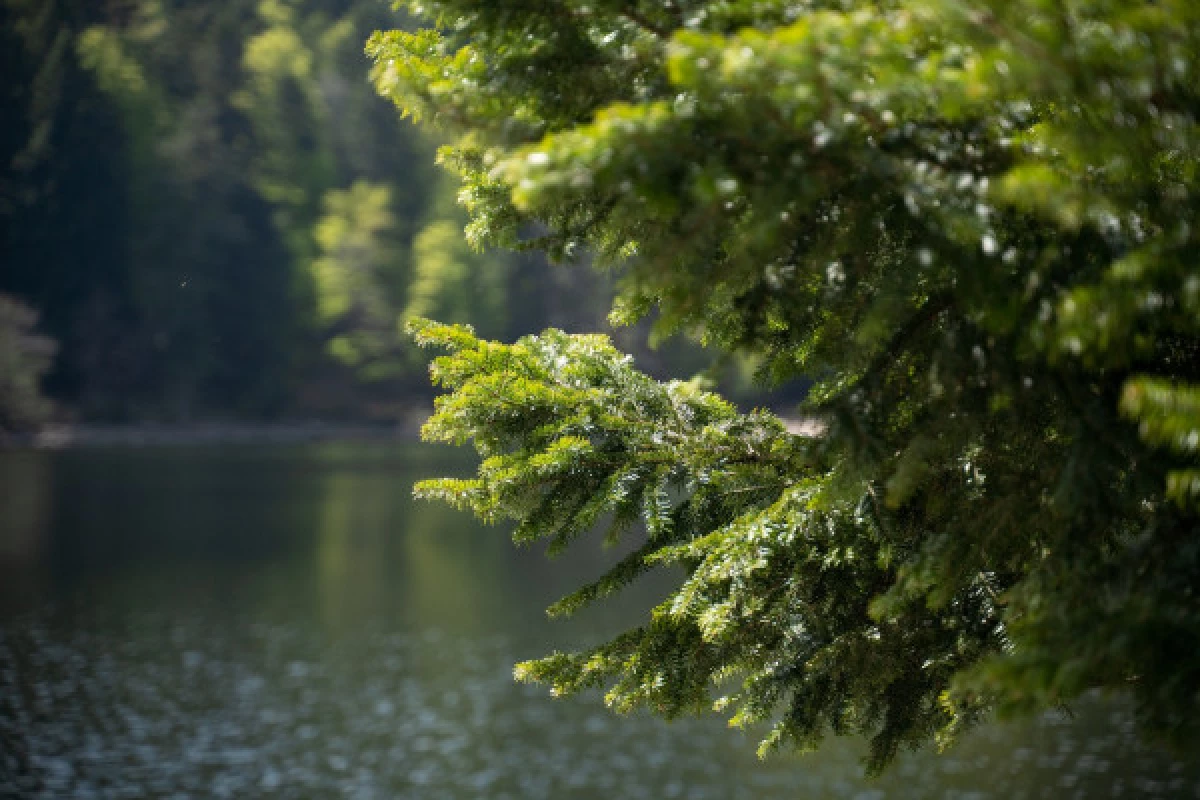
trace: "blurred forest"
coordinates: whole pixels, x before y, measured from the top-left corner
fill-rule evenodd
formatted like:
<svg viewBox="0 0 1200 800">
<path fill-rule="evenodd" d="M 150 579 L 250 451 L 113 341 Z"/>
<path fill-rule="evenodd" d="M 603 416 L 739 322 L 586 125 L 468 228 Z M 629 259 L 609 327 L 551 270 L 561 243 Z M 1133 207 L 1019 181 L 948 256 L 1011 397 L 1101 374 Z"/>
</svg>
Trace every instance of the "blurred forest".
<svg viewBox="0 0 1200 800">
<path fill-rule="evenodd" d="M 374 29 L 404 27 L 406 21 L 377 0 L 0 0 L 0 298 L 0 354 L 7 377 L 0 391 L 0 430 L 29 428 L 48 418 L 109 422 L 303 418 L 389 420 L 429 395 L 423 360 L 401 332 L 410 314 L 472 323 L 482 335 L 507 339 L 550 326 L 573 330 L 603 330 L 612 292 L 610 278 L 588 270 L 555 268 L 535 255 L 472 251 L 465 242 L 453 184 L 434 166 L 436 145 L 408 123 L 371 86 L 362 44 Z M 645 331 L 627 331 L 619 339 L 650 372 L 688 375 L 704 367 L 706 358 L 697 349 L 675 344 L 653 352 L 635 345 Z M 37 396 L 39 378 L 50 402 Z"/>
</svg>

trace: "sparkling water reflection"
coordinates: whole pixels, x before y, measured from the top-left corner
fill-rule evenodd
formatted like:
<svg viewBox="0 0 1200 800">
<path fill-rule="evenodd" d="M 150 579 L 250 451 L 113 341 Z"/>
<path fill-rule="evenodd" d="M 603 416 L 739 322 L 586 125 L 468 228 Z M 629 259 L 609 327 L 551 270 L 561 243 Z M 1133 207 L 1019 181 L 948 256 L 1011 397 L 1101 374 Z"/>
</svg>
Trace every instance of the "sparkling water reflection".
<svg viewBox="0 0 1200 800">
<path fill-rule="evenodd" d="M 407 488 L 415 478 L 462 465 L 455 456 L 419 447 L 330 445 L 301 448 L 0 454 L 0 578 L 0 797 L 61 797 L 646 798 L 923 798 L 1200 797 L 1200 773 L 1193 760 L 1173 760 L 1136 742 L 1128 715 L 1114 705 L 1090 704 L 1072 720 L 1050 715 L 1025 726 L 989 726 L 946 755 L 905 756 L 890 774 L 873 783 L 860 777 L 857 746 L 837 741 L 810 758 L 756 762 L 751 740 L 710 719 L 664 723 L 648 717 L 614 717 L 593 697 L 553 701 L 540 689 L 513 684 L 510 667 L 519 659 L 608 633 L 659 597 L 671 576 L 570 625 L 547 623 L 539 609 L 614 556 L 591 548 L 548 567 L 538 553 L 515 551 L 499 530 L 482 530 L 455 513 L 410 502 Z"/>
</svg>

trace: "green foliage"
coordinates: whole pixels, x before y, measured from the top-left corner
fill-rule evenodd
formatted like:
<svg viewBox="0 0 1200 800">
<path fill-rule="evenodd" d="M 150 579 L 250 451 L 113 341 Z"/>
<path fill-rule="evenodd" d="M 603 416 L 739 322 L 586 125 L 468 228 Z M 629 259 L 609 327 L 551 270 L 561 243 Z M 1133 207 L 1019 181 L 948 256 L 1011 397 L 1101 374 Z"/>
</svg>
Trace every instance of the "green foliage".
<svg viewBox="0 0 1200 800">
<path fill-rule="evenodd" d="M 315 79 L 314 54 L 297 32 L 287 24 L 291 17 L 251 37 L 246 43 L 243 62 L 249 76 L 249 87 L 235 99 L 251 116 L 264 139 L 259 178 L 260 190 L 268 199 L 289 210 L 304 209 L 311 201 L 311 194 L 330 182 L 329 152 L 313 142 L 314 128 L 323 109 Z M 264 4 L 264 15 L 277 4 Z"/>
<path fill-rule="evenodd" d="M 395 292 L 389 290 L 394 274 L 405 277 L 407 264 L 397 243 L 392 240 L 396 226 L 391 207 L 391 193 L 388 186 L 376 186 L 359 181 L 346 190 L 331 190 L 325 197 L 325 212 L 316 226 L 315 237 L 319 255 L 313 263 L 313 278 L 316 289 L 318 318 L 328 331 L 328 349 L 335 358 L 351 366 L 381 367 L 381 361 L 394 356 L 398 341 L 393 304 Z"/>
<path fill-rule="evenodd" d="M 47 419 L 52 406 L 42 393 L 41 381 L 53 362 L 56 345 L 52 340 L 35 332 L 37 317 L 35 312 L 8 297 L 0 295 L 0 432 L 22 430 L 36 427 Z"/>
<path fill-rule="evenodd" d="M 1121 408 L 1128 416 L 1140 421 L 1139 429 L 1143 439 L 1152 444 L 1168 448 L 1193 461 L 1200 446 L 1200 387 L 1174 384 L 1158 379 L 1141 377 L 1132 379 L 1126 384 L 1121 399 Z M 1183 505 L 1194 505 L 1200 495 L 1200 469 L 1182 467 L 1167 474 L 1167 495 Z"/>
<path fill-rule="evenodd" d="M 515 517 L 520 539 L 548 536 L 557 547 L 605 516 L 646 525 L 645 545 L 600 583 L 560 607 L 566 611 L 660 562 L 681 563 L 685 582 L 647 624 L 591 652 L 554 655 L 521 671 L 564 692 L 603 683 L 617 708 L 647 705 L 667 713 L 729 705 L 736 721 L 770 720 L 766 745 L 812 746 L 826 732 L 869 735 L 872 767 L 881 768 L 898 748 L 949 735 L 994 709 L 1010 713 L 1063 704 L 1093 688 L 1132 692 L 1143 731 L 1179 742 L 1195 738 L 1200 700 L 1200 544 L 1195 535 L 1196 438 L 1200 435 L 1200 276 L 1196 275 L 1200 6 L 1186 0 L 992 0 L 585 2 L 522 3 L 436 0 L 411 4 L 437 28 L 377 34 L 370 43 L 378 89 L 453 139 L 442 158 L 459 173 L 476 240 L 544 249 L 557 259 L 585 253 L 622 275 L 614 319 L 630 322 L 656 310 L 658 331 L 688 330 L 712 345 L 758 358 L 768 379 L 817 378 L 804 411 L 825 426 L 819 441 L 798 441 L 767 415 L 739 416 L 714 398 L 640 377 L 603 341 L 551 333 L 507 347 L 477 340 L 465 330 L 419 325 L 419 338 L 453 350 L 433 371 L 450 391 L 426 429 L 431 438 L 476 443 L 485 459 L 477 480 L 422 486 L 487 518 Z"/>
<path fill-rule="evenodd" d="M 499 335 L 510 328 L 509 303 L 521 297 L 511 284 L 515 271 L 513 261 L 495 253 L 485 254 L 471 248 L 463 232 L 466 219 L 454 203 L 453 194 L 446 185 L 439 192 L 429 211 L 429 219 L 413 241 L 413 274 L 408 290 L 408 301 L 402 316 L 406 320 L 415 317 L 429 317 L 451 322 L 470 322 L 490 335 Z M 551 288 L 543 284 L 541 288 L 548 292 Z"/>
<path fill-rule="evenodd" d="M 400 380 L 424 390 L 413 348 L 397 328 L 412 277 L 414 237 L 428 222 L 437 189 L 432 148 L 366 81 L 361 41 L 373 26 L 401 20 L 373 2 L 266 0 L 98 3 L 87 0 L 0 0 L 0 51 L 7 81 L 0 95 L 0 161 L 12 166 L 0 178 L 0 288 L 42 310 L 44 326 L 63 346 L 47 388 L 84 419 L 176 418 L 300 413 L 368 413 Z M 438 246 L 463 247 L 443 237 Z"/>
<path fill-rule="evenodd" d="M 124 280 L 113 290 L 124 306 L 114 318 L 90 323 L 92 328 L 120 327 L 138 346 L 121 355 L 123 374 L 112 391 L 122 397 L 109 399 L 140 415 L 185 418 L 208 411 L 263 414 L 283 404 L 286 387 L 297 378 L 288 342 L 302 331 L 304 295 L 284 243 L 273 229 L 272 201 L 247 185 L 255 161 L 245 143 L 247 119 L 232 105 L 242 79 L 236 60 L 229 62 L 223 54 L 239 52 L 254 20 L 251 0 L 222 5 L 168 4 L 148 0 L 131 4 L 121 20 L 101 19 L 80 32 L 77 41 L 78 59 L 109 104 L 121 112 L 120 193 L 112 202 L 126 204 L 121 257 L 126 263 Z"/>
<path fill-rule="evenodd" d="M 97 391 L 125 370 L 121 351 L 139 346 L 139 338 L 109 339 L 106 319 L 126 312 L 112 297 L 125 283 L 128 260 L 119 240 L 126 221 L 123 184 L 119 177 L 124 160 L 119 111 L 101 99 L 89 72 L 77 62 L 77 34 L 93 22 L 98 6 L 69 0 L 1 0 L 0 5 L 0 73 L 5 76 L 0 99 L 0 245 L 0 290 L 39 310 L 41 328 L 62 346 L 45 388 L 59 400 L 67 393 L 78 399 L 80 378 L 86 373 L 94 376 Z"/>
<path fill-rule="evenodd" d="M 475 323 L 483 334 L 510 338 L 551 324 L 574 330 L 603 325 L 612 279 L 551 270 L 539 256 L 489 252 L 462 236 L 467 217 L 455 205 L 453 180 L 434 167 L 435 142 L 402 121 L 366 78 L 361 42 L 372 27 L 409 23 L 374 0 L 259 0 L 95 3 L 90 0 L 0 0 L 0 71 L 9 79 L 0 91 L 0 160 L 13 167 L 0 176 L 0 289 L 40 309 L 44 327 L 62 346 L 46 388 L 87 421 L 278 415 L 384 415 L 429 394 L 418 352 L 402 335 L 403 319 L 412 314 Z M 681 348 L 657 353 L 659 365 Z"/>
<path fill-rule="evenodd" d="M 414 274 L 409 301 L 404 318 L 433 316 L 450 321 L 480 320 L 480 316 L 495 318 L 503 314 L 504 297 L 502 280 L 504 264 L 500 263 L 492 270 L 485 269 L 481 256 L 471 251 L 462 233 L 462 226 L 452 219 L 436 219 L 422 229 L 414 241 Z M 479 295 L 489 307 L 487 315 L 474 314 L 476 303 L 471 302 Z"/>
</svg>

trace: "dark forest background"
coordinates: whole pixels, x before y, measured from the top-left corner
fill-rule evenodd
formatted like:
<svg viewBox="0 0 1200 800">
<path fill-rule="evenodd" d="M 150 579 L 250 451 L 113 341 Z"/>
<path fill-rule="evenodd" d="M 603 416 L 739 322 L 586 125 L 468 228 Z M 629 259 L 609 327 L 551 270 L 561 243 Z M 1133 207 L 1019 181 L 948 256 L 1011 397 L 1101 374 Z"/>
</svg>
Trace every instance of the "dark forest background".
<svg viewBox="0 0 1200 800">
<path fill-rule="evenodd" d="M 453 182 L 434 165 L 436 147 L 372 89 L 362 43 L 374 29 L 404 27 L 407 21 L 379 0 L 0 0 L 0 429 L 28 429 L 49 419 L 89 422 L 171 422 L 297 418 L 390 420 L 429 397 L 424 358 L 403 335 L 403 320 L 412 314 L 472 323 L 482 335 L 508 339 L 550 326 L 573 330 L 605 330 L 612 278 L 585 269 L 553 267 L 536 255 L 472 251 L 465 242 Z M 639 364 L 656 374 L 691 375 L 709 364 L 703 352 L 678 342 L 653 350 L 640 346 L 645 330 L 618 332 L 620 344 L 637 352 Z"/>
</svg>

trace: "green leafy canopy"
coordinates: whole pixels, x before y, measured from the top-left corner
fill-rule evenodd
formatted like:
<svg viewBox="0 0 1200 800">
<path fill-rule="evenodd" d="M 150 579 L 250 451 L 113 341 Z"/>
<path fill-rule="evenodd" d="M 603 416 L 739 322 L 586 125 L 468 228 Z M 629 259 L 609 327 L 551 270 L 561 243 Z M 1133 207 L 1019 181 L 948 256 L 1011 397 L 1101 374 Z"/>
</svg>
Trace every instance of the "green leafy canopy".
<svg viewBox="0 0 1200 800">
<path fill-rule="evenodd" d="M 682 565 L 684 582 L 643 626 L 589 652 L 551 655 L 518 670 L 563 692 L 603 685 L 618 710 L 645 705 L 669 715 L 716 706 L 771 727 L 763 746 L 815 746 L 826 733 L 859 733 L 871 739 L 869 766 L 880 770 L 901 747 L 946 737 L 990 711 L 1027 711 L 1065 703 L 1094 688 L 1131 692 L 1143 731 L 1181 742 L 1195 738 L 1200 698 L 1200 539 L 1196 535 L 1200 434 L 1200 281 L 1197 232 L 1200 6 L 1188 0 L 847 0 L 437 1 L 410 4 L 431 28 L 378 34 L 369 42 L 378 89 L 450 139 L 441 160 L 460 174 L 475 242 L 544 249 L 559 260 L 585 253 L 622 276 L 615 320 L 628 322 L 656 309 L 659 331 L 687 330 L 714 346 L 758 355 L 765 380 L 818 379 L 804 410 L 824 426 L 818 439 L 795 437 L 770 413 L 745 414 L 687 383 L 660 384 L 639 373 L 603 339 L 550 332 L 509 345 L 478 340 L 469 329 L 416 322 L 418 340 L 451 351 L 434 362 L 433 378 L 447 389 L 424 432 L 432 439 L 475 444 L 484 460 L 475 480 L 424 482 L 417 491 L 465 506 L 486 519 L 515 518 L 517 539 L 548 538 L 556 549 L 603 520 L 645 542 L 606 575 L 555 606 L 564 612 L 616 590 L 658 563 Z"/>
</svg>

